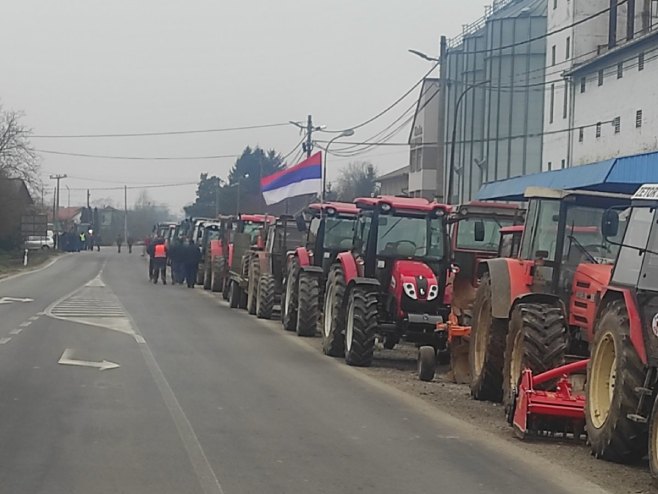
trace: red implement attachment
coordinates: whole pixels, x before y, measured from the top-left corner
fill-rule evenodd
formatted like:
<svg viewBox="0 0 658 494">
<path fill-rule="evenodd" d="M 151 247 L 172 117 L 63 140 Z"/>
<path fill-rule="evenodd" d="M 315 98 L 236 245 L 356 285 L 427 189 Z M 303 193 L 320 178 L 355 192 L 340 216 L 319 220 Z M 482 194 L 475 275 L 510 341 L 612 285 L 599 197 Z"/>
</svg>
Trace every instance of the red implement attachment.
<svg viewBox="0 0 658 494">
<path fill-rule="evenodd" d="M 559 367 L 535 376 L 528 368 L 523 371 L 516 399 L 511 422 L 517 436 L 523 439 L 527 433 L 551 435 L 558 433 L 572 433 L 577 440 L 584 430 L 585 412 L 585 395 L 574 393 L 569 377 L 572 374 L 585 371 L 589 360 L 585 359 Z M 554 391 L 535 389 L 548 383 L 558 378 Z"/>
</svg>

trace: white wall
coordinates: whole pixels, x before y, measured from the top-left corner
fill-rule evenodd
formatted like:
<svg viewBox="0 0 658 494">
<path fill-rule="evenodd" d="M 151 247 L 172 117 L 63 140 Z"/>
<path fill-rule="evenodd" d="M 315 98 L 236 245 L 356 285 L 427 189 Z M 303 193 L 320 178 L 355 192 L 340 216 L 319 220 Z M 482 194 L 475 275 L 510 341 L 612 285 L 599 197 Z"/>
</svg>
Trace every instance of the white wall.
<svg viewBox="0 0 658 494">
<path fill-rule="evenodd" d="M 621 123 L 620 134 L 615 134 L 612 124 L 602 123 L 600 139 L 595 137 L 596 127 L 585 128 L 583 143 L 578 142 L 578 131 L 574 132 L 573 152 L 574 156 L 574 165 L 590 163 L 614 157 L 655 151 L 658 147 L 658 40 L 655 47 L 645 50 L 645 67 L 643 71 L 638 71 L 637 52 L 625 54 L 623 79 L 617 79 L 617 60 L 611 60 L 612 65 L 605 70 L 603 86 L 598 86 L 598 71 L 588 75 L 586 93 L 576 93 L 574 127 L 586 126 L 600 122 L 610 121 L 619 116 Z M 643 110 L 642 128 L 636 128 L 636 110 Z"/>
</svg>

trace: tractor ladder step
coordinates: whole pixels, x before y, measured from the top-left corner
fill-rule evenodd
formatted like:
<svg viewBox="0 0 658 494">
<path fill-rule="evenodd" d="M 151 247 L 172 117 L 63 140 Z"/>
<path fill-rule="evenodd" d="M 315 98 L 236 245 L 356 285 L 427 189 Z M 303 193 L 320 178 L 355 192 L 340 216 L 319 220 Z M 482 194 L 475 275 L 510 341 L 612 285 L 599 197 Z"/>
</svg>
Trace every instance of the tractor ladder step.
<svg viewBox="0 0 658 494">
<path fill-rule="evenodd" d="M 645 396 L 649 397 L 653 396 L 653 390 L 649 388 L 643 387 L 636 387 L 635 389 L 635 393 L 641 396 Z"/>
<path fill-rule="evenodd" d="M 628 414 L 627 417 L 630 421 L 641 424 L 645 424 L 648 423 L 648 419 L 645 417 L 638 414 Z"/>
</svg>

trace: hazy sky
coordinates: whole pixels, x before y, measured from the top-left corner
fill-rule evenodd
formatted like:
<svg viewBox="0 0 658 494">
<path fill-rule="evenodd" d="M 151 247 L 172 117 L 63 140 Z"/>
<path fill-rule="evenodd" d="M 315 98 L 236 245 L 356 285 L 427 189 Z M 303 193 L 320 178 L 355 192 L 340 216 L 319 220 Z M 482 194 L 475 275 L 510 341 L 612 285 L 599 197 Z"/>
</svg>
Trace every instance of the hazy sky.
<svg viewBox="0 0 658 494">
<path fill-rule="evenodd" d="M 25 123 L 35 134 L 124 133 L 233 127 L 304 120 L 310 112 L 316 122 L 334 130 L 353 126 L 377 113 L 401 95 L 430 68 L 430 64 L 406 52 L 411 47 L 436 56 L 440 34 L 453 36 L 484 13 L 484 0 L 277 0 L 130 0 L 22 0 L 3 3 L 0 19 L 0 99 L 4 107 L 25 112 Z M 33 139 L 36 149 L 81 153 L 126 156 L 198 156 L 239 154 L 246 145 L 259 145 L 286 154 L 302 138 L 293 126 L 244 131 L 180 136 L 100 139 Z M 75 189 L 163 183 L 195 182 L 203 171 L 225 177 L 235 158 L 200 161 L 123 161 L 42 154 L 43 174 L 68 173 L 72 206 L 84 203 L 85 191 Z M 370 159 L 383 173 L 408 163 L 408 148 L 379 148 L 357 159 Z M 168 203 L 175 212 L 194 199 L 194 185 L 148 191 L 154 201 Z M 379 131 L 411 105 L 417 93 L 385 117 L 359 130 L 352 139 L 364 140 Z M 108 196 L 122 205 L 123 192 L 92 190 L 92 200 Z M 329 179 L 350 160 L 330 157 Z M 395 142 L 407 141 L 408 129 L 394 137 Z M 129 190 L 129 204 L 138 196 L 139 190 Z M 62 205 L 66 205 L 67 193 L 63 187 Z"/>
</svg>

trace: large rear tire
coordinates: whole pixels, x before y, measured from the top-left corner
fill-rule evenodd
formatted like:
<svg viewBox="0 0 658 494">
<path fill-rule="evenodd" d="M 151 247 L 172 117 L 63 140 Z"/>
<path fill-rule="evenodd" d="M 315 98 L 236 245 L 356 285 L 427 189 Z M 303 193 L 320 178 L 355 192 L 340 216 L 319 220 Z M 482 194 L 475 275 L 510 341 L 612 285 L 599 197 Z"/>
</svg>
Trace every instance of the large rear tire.
<svg viewBox="0 0 658 494">
<path fill-rule="evenodd" d="M 283 302 L 282 311 L 282 322 L 285 330 L 290 331 L 295 331 L 297 323 L 298 317 L 297 313 L 298 309 L 298 279 L 300 271 L 298 258 L 294 256 L 291 260 L 288 271 L 282 297 Z"/>
<path fill-rule="evenodd" d="M 256 314 L 257 298 L 258 287 L 260 276 L 260 264 L 258 256 L 253 255 L 249 267 L 249 274 L 247 292 L 247 309 L 249 314 L 254 315 Z"/>
<path fill-rule="evenodd" d="M 203 286 L 204 290 L 210 290 L 212 285 L 212 266 L 208 263 L 206 263 L 204 267 L 205 272 L 204 275 L 203 282 Z"/>
<path fill-rule="evenodd" d="M 568 337 L 566 329 L 566 322 L 561 307 L 550 304 L 535 303 L 529 304 L 520 303 L 514 309 L 511 316 L 506 342 L 503 387 L 503 399 L 506 410 L 514 406 L 516 393 L 522 372 L 526 368 L 530 369 L 535 375 L 560 366 L 564 364 L 568 346 Z M 553 383 L 547 383 L 544 387 L 551 388 Z"/>
<path fill-rule="evenodd" d="M 234 281 L 229 281 L 229 290 L 225 290 L 229 292 L 229 298 L 228 300 L 230 308 L 238 308 L 240 304 L 241 294 L 241 290 L 238 283 Z"/>
<path fill-rule="evenodd" d="M 637 460 L 646 455 L 648 426 L 628 419 L 628 414 L 636 414 L 640 396 L 635 389 L 643 387 L 645 374 L 644 367 L 630 340 L 630 326 L 627 310 L 623 300 L 617 300 L 604 307 L 595 329 L 595 333 L 588 370 L 586 386 L 586 403 L 585 412 L 588 438 L 593 455 L 606 460 L 625 463 Z"/>
<path fill-rule="evenodd" d="M 301 271 L 299 274 L 298 287 L 298 300 L 296 330 L 298 336 L 309 337 L 315 336 L 320 315 L 319 302 L 319 281 L 318 276 Z"/>
<path fill-rule="evenodd" d="M 489 274 L 485 273 L 478 288 L 473 308 L 473 322 L 469 344 L 469 363 L 471 379 L 470 387 L 472 396 L 477 400 L 485 400 L 500 402 L 502 398 L 503 369 L 507 327 L 507 320 L 494 318 L 492 314 L 492 289 Z"/>
<path fill-rule="evenodd" d="M 275 281 L 272 275 L 268 273 L 265 273 L 260 276 L 258 286 L 256 314 L 259 319 L 271 319 L 274 304 L 275 288 Z"/>
<path fill-rule="evenodd" d="M 222 293 L 222 297 L 223 299 L 228 301 L 230 294 L 230 288 L 231 282 L 229 277 L 228 276 L 223 279 Z"/>
<path fill-rule="evenodd" d="M 649 434 L 648 451 L 650 470 L 652 476 L 654 480 L 658 480 L 658 395 L 654 402 L 649 423 Z"/>
<path fill-rule="evenodd" d="M 202 285 L 205 287 L 204 283 L 205 279 L 205 264 L 204 262 L 204 267 L 203 269 L 199 269 L 197 270 L 196 281 L 196 285 Z"/>
<path fill-rule="evenodd" d="M 222 257 L 220 257 L 213 268 L 211 284 L 211 290 L 214 292 L 222 292 L 224 283 L 225 263 L 225 259 Z"/>
<path fill-rule="evenodd" d="M 376 294 L 355 286 L 350 292 L 347 308 L 347 315 L 345 339 L 345 360 L 347 364 L 352 366 L 369 367 L 372 363 L 375 344 L 375 336 L 377 328 L 378 303 Z"/>
<path fill-rule="evenodd" d="M 345 327 L 345 308 L 344 299 L 346 287 L 344 276 L 342 268 L 338 263 L 331 267 L 327 281 L 325 295 L 322 325 L 323 351 L 326 355 L 334 357 L 345 356 L 345 339 L 344 335 Z"/>
</svg>

